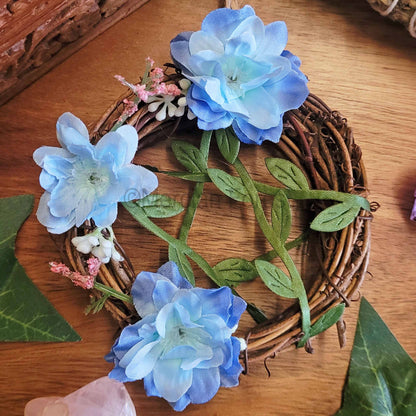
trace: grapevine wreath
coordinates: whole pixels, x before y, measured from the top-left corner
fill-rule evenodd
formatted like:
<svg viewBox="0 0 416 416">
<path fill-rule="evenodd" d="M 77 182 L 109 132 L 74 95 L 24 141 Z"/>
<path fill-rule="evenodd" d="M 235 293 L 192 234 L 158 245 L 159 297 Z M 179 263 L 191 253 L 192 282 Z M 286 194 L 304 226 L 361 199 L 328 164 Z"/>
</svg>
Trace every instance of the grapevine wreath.
<svg viewBox="0 0 416 416">
<path fill-rule="evenodd" d="M 367 181 L 360 150 L 345 119 L 308 90 L 306 76 L 300 71 L 300 59 L 285 49 L 288 31 L 283 21 L 265 25 L 249 5 L 239 9 L 224 8 L 213 11 L 204 19 L 200 31 L 180 33 L 171 43 L 172 63 L 160 68 L 148 57 L 143 77 L 134 85 L 121 76 L 116 77 L 129 91 L 114 103 L 89 132 L 81 120 L 69 113 L 62 114 L 57 123 L 57 136 L 61 147 L 40 147 L 33 155 L 41 169 L 40 182 L 45 191 L 40 201 L 37 216 L 64 250 L 63 263 L 51 262 L 51 270 L 68 277 L 77 285 L 89 290 L 92 298 L 89 310 L 95 312 L 105 307 L 119 324 L 121 332 L 106 360 L 115 364 L 109 376 L 123 382 L 143 379 L 147 395 L 163 397 L 177 410 L 182 410 L 190 403 L 203 403 L 211 399 L 221 386 L 237 386 L 240 374 L 253 362 L 262 362 L 294 346 L 312 351 L 311 338 L 336 323 L 341 345 L 344 341 L 343 311 L 357 293 L 364 278 L 369 260 L 371 207 L 367 199 Z M 250 206 L 268 245 L 267 251 L 256 259 L 236 258 L 221 258 L 213 266 L 189 246 L 187 239 L 203 191 L 215 187 L 236 207 Z M 120 245 L 111 226 L 117 218 L 119 201 L 140 225 L 168 243 L 168 262 L 137 274 L 126 249 Z M 137 151 L 171 137 L 175 131 L 193 135 L 192 141 L 173 140 L 170 145 L 174 156 L 182 167 L 175 171 L 159 166 L 138 166 L 130 162 Z M 240 294 L 240 287 L 255 279 L 261 279 L 265 290 L 281 299 L 292 298 L 292 305 L 282 312 L 266 315 L 254 300 Z M 271 176 L 268 181 L 256 180 L 240 158 L 257 146 L 263 146 L 270 155 L 264 162 Z M 153 193 L 166 176 L 174 177 L 179 185 L 193 183 L 193 190 L 186 208 L 169 196 Z M 290 253 L 295 246 L 307 246 L 316 261 L 312 284 L 307 288 Z M 302 203 L 311 216 L 306 230 L 292 239 L 292 208 L 295 203 Z M 178 237 L 169 234 L 153 218 L 167 218 L 183 212 Z M 232 336 L 245 309 L 256 323 L 241 337 Z M 197 266 L 214 283 L 209 289 L 196 286 L 194 270 Z"/>
</svg>

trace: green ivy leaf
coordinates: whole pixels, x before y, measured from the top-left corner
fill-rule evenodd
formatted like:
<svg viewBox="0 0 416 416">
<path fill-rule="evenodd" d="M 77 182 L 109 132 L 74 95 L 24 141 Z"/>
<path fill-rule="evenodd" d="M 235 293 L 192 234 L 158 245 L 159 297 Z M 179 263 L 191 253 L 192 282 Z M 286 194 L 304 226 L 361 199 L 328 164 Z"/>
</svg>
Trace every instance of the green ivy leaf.
<svg viewBox="0 0 416 416">
<path fill-rule="evenodd" d="M 272 226 L 278 238 L 284 243 L 288 238 L 290 233 L 292 220 L 291 211 L 290 207 L 289 202 L 286 196 L 283 192 L 278 192 L 275 196 L 273 201 L 272 210 L 271 214 Z"/>
<path fill-rule="evenodd" d="M 350 224 L 356 217 L 360 210 L 360 206 L 346 202 L 342 203 L 336 204 L 327 208 L 315 217 L 310 226 L 310 228 L 317 231 L 326 232 L 332 232 L 340 230 L 344 228 Z"/>
<path fill-rule="evenodd" d="M 226 129 L 220 129 L 215 131 L 215 134 L 218 147 L 222 155 L 229 163 L 233 164 L 235 161 L 238 155 L 240 147 L 240 140 L 236 136 L 231 127 Z"/>
<path fill-rule="evenodd" d="M 34 199 L 32 195 L 22 195 L 18 196 L 0 199 L 0 341 L 79 341 L 80 337 L 58 313 L 27 276 L 23 268 L 17 260 L 14 253 L 17 232 L 32 210 Z"/>
<path fill-rule="evenodd" d="M 362 298 L 357 326 L 348 374 L 344 389 L 342 406 L 335 416 L 414 416 L 416 412 L 416 364 L 401 346 L 377 313 L 365 298 Z"/>
<path fill-rule="evenodd" d="M 309 190 L 309 185 L 307 179 L 303 173 L 296 165 L 289 161 L 285 159 L 277 158 L 266 158 L 265 161 L 267 168 L 272 175 L 273 176 L 286 187 L 293 190 Z"/>
<path fill-rule="evenodd" d="M 269 262 L 262 260 L 256 260 L 255 265 L 260 276 L 263 281 L 268 288 L 273 292 L 280 296 L 287 298 L 296 298 L 298 297 L 294 289 L 292 284 L 292 280 L 280 269 L 276 266 Z"/>
<path fill-rule="evenodd" d="M 185 254 L 179 251 L 173 245 L 169 245 L 168 253 L 169 257 L 169 260 L 175 262 L 179 269 L 181 275 L 185 277 L 192 285 L 195 285 L 195 279 L 193 271 L 191 266 Z"/>
<path fill-rule="evenodd" d="M 184 141 L 177 140 L 172 142 L 172 150 L 175 156 L 180 163 L 189 171 L 193 173 L 202 173 L 206 172 L 207 168 L 207 163 L 200 150 L 196 147 L 191 144 Z"/>
<path fill-rule="evenodd" d="M 139 200 L 125 203 L 128 205 L 133 205 L 135 204 L 143 209 L 147 216 L 151 218 L 168 218 L 177 215 L 183 211 L 184 207 L 180 203 L 169 197 L 165 195 L 157 194 L 151 194 Z"/>
<path fill-rule="evenodd" d="M 208 169 L 208 174 L 213 183 L 226 195 L 231 198 L 238 201 L 243 202 L 250 202 L 250 198 L 248 193 L 245 187 L 242 183 L 241 179 L 235 177 L 219 169 Z"/>
<path fill-rule="evenodd" d="M 213 267 L 216 273 L 220 275 L 221 278 L 225 280 L 228 285 L 233 286 L 237 286 L 239 283 L 255 279 L 258 275 L 257 271 L 254 265 L 249 261 L 245 259 L 237 258 L 230 258 L 220 262 Z"/>
</svg>

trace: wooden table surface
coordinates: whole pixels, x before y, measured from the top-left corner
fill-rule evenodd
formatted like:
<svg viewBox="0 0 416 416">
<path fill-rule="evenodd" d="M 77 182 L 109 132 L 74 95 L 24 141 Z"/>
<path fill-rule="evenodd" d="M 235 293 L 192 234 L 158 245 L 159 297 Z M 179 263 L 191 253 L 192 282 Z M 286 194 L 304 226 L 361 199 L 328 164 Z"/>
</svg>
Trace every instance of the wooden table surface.
<svg viewBox="0 0 416 416">
<path fill-rule="evenodd" d="M 415 149 L 416 133 L 415 101 L 416 85 L 416 43 L 402 27 L 378 16 L 364 0 L 339 1 L 307 0 L 252 1 L 257 13 L 266 23 L 285 19 L 289 30 L 288 49 L 303 59 L 302 69 L 310 78 L 309 89 L 321 97 L 333 108 L 341 111 L 354 129 L 356 141 L 361 146 L 368 175 L 371 200 L 381 204 L 372 225 L 372 250 L 369 270 L 372 276 L 366 280 L 361 291 L 374 306 L 411 356 L 416 359 L 416 272 L 415 268 L 416 224 L 409 221 L 416 181 Z M 150 56 L 159 64 L 169 61 L 169 40 L 183 30 L 198 30 L 203 17 L 217 6 L 217 1 L 171 0 L 153 0 L 119 23 L 49 73 L 0 109 L 0 197 L 29 193 L 36 195 L 36 206 L 42 191 L 38 183 L 39 169 L 32 160 L 32 152 L 41 145 L 57 146 L 54 123 L 61 113 L 70 111 L 91 125 L 124 89 L 113 78 L 113 74 L 123 74 L 126 78 L 136 80 L 143 70 L 145 57 Z M 59 254 L 44 228 L 38 223 L 33 212 L 18 235 L 17 256 L 34 282 L 83 338 L 80 343 L 0 343 L 0 414 L 7 416 L 22 415 L 25 403 L 36 396 L 65 395 L 106 374 L 112 367 L 102 359 L 111 347 L 116 325 L 106 312 L 85 317 L 83 311 L 88 301 L 86 293 L 48 271 L 48 261 L 59 259 Z M 333 328 L 314 341 L 315 352 L 312 356 L 302 351 L 288 352 L 269 362 L 270 379 L 262 365 L 252 366 L 249 376 L 241 376 L 239 388 L 221 390 L 209 404 L 189 407 L 184 413 L 191 415 L 229 415 L 330 416 L 340 407 L 342 388 L 347 369 L 358 310 L 358 302 L 346 311 L 349 344 L 342 351 L 338 348 L 336 332 Z M 124 230 L 120 222 L 116 226 L 123 244 L 132 255 L 136 270 L 155 270 L 166 257 L 166 247 L 151 236 L 133 227 Z M 206 253 L 210 261 L 214 261 L 221 238 L 211 231 L 214 218 L 201 217 L 190 244 Z M 141 381 L 127 385 L 140 416 L 174 414 L 163 400 L 145 397 Z M 245 248 L 244 240 L 254 227 L 237 227 L 225 244 L 237 253 L 242 250 L 254 253 L 257 247 Z M 154 149 L 137 156 L 136 163 L 148 163 L 158 156 Z M 236 221 L 245 221 L 237 209 Z M 175 222 L 167 226 L 174 232 Z"/>
</svg>

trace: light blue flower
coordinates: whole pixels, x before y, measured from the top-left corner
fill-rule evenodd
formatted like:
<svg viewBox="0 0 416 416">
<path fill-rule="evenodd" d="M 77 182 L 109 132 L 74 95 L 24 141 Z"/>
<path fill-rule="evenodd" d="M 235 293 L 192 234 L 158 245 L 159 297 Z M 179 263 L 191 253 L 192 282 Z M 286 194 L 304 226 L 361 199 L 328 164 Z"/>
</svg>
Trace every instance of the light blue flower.
<svg viewBox="0 0 416 416">
<path fill-rule="evenodd" d="M 204 19 L 200 32 L 183 32 L 171 41 L 171 55 L 176 65 L 182 70 L 182 74 L 192 82 L 186 98 L 190 109 L 198 118 L 198 127 L 203 130 L 212 130 L 224 128 L 232 125 L 241 142 L 252 144 L 261 144 L 264 140 L 279 141 L 283 126 L 282 118 L 286 111 L 299 107 L 308 96 L 307 80 L 304 74 L 299 70 L 300 60 L 289 52 L 284 50 L 287 42 L 287 29 L 284 22 L 274 22 L 265 26 L 249 5 L 239 10 L 219 9 L 212 12 Z"/>
<path fill-rule="evenodd" d="M 143 272 L 138 275 L 132 287 L 132 292 L 135 308 L 143 319 L 136 323 L 125 328 L 115 343 L 110 354 L 106 356 L 107 360 L 115 363 L 115 367 L 108 376 L 123 382 L 143 379 L 147 395 L 162 397 L 168 401 L 176 411 L 181 411 L 190 403 L 205 403 L 213 397 L 221 386 L 230 387 L 238 385 L 238 379 L 242 369 L 238 359 L 240 351 L 240 341 L 231 335 L 236 328 L 241 315 L 247 306 L 241 298 L 234 296 L 228 287 L 213 289 L 193 288 L 190 283 L 181 276 L 175 263 L 169 262 L 162 266 L 157 273 Z"/>
<path fill-rule="evenodd" d="M 98 228 L 109 226 L 115 221 L 117 214 L 117 202 L 143 198 L 154 190 L 159 185 L 155 174 L 140 166 L 131 164 L 138 145 L 138 138 L 136 130 L 131 126 L 123 126 L 103 136 L 95 146 L 90 143 L 87 129 L 82 121 L 70 113 L 65 113 L 57 120 L 57 137 L 62 148 L 44 146 L 37 149 L 34 153 L 33 157 L 35 161 L 42 169 L 40 176 L 40 184 L 46 191 L 41 197 L 37 213 L 38 220 L 52 233 L 61 234 L 75 225 L 80 226 L 86 219 L 93 219 Z"/>
</svg>

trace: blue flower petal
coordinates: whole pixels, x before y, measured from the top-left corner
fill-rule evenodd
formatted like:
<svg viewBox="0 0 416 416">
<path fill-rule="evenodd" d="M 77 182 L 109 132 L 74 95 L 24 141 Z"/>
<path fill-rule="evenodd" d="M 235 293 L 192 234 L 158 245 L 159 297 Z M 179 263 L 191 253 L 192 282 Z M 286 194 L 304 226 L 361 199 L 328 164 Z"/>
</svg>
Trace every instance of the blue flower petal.
<svg viewBox="0 0 416 416">
<path fill-rule="evenodd" d="M 249 5 L 240 10 L 220 9 L 212 12 L 205 18 L 200 31 L 193 33 L 188 32 L 180 35 L 171 42 L 171 52 L 176 65 L 182 70 L 183 75 L 193 83 L 187 95 L 188 106 L 198 119 L 198 128 L 205 130 L 213 130 L 227 127 L 233 124 L 235 132 L 242 142 L 250 144 L 260 144 L 265 140 L 279 141 L 282 125 L 282 116 L 286 111 L 299 107 L 308 96 L 307 77 L 299 70 L 300 60 L 284 49 L 287 42 L 287 29 L 284 22 L 275 22 L 265 26 Z"/>
<path fill-rule="evenodd" d="M 55 187 L 58 183 L 58 181 L 55 176 L 51 175 L 47 172 L 43 169 L 40 175 L 39 180 L 41 187 L 47 191 L 48 193 L 52 192 Z"/>
<path fill-rule="evenodd" d="M 48 173 L 54 176 L 58 179 L 62 179 L 70 177 L 72 175 L 73 167 L 72 159 L 63 158 L 63 157 L 55 155 L 46 155 L 43 159 L 43 169 Z"/>
<path fill-rule="evenodd" d="M 60 234 L 65 232 L 69 229 L 75 225 L 75 215 L 73 211 L 69 215 L 61 217 L 56 217 L 51 214 L 48 204 L 52 195 L 48 192 L 46 192 L 41 196 L 36 216 L 39 222 L 46 227 L 50 233 L 56 234 Z"/>
<path fill-rule="evenodd" d="M 229 309 L 229 318 L 227 322 L 226 322 L 228 327 L 230 328 L 234 328 L 238 323 L 241 317 L 242 313 L 246 310 L 247 304 L 241 297 L 237 296 L 233 296 L 232 299 L 232 303 Z"/>
<path fill-rule="evenodd" d="M 126 376 L 132 379 L 139 380 L 148 375 L 153 369 L 162 351 L 162 347 L 158 340 L 149 343 L 145 340 L 141 341 L 129 350 L 120 361 L 119 366 L 124 367 Z"/>
<path fill-rule="evenodd" d="M 264 25 L 260 18 L 254 15 L 245 19 L 235 28 L 226 42 L 225 53 L 228 55 L 240 55 L 248 57 L 254 56 L 258 46 L 263 42 L 264 36 Z"/>
<path fill-rule="evenodd" d="M 118 203 L 113 203 L 113 204 L 95 209 L 91 214 L 91 218 L 94 220 L 96 227 L 106 227 L 111 226 L 114 222 L 117 216 L 118 208 Z"/>
<path fill-rule="evenodd" d="M 82 156 L 92 156 L 94 148 L 89 141 L 88 131 L 85 125 L 81 120 L 70 113 L 65 113 L 59 117 L 56 127 L 57 131 L 57 137 L 59 142 L 63 148 L 74 154 Z"/>
<path fill-rule="evenodd" d="M 153 301 L 155 306 L 158 311 L 164 306 L 171 301 L 178 289 L 173 283 L 168 280 L 157 280 L 152 295 Z"/>
<path fill-rule="evenodd" d="M 48 204 L 51 214 L 57 217 L 64 217 L 68 215 L 74 211 L 74 206 L 77 206 L 81 196 L 78 190 L 75 186 L 70 186 L 64 181 L 60 181 L 57 185 L 52 191 L 50 200 Z"/>
<path fill-rule="evenodd" d="M 148 396 L 152 396 L 161 397 L 161 395 L 157 389 L 154 383 L 153 376 L 152 372 L 151 374 L 147 375 L 143 380 L 145 389 Z"/>
<path fill-rule="evenodd" d="M 194 291 L 200 298 L 203 302 L 202 303 L 202 314 L 209 314 L 216 315 L 222 318 L 224 322 L 227 322 L 229 318 L 229 309 L 232 304 L 232 298 L 233 296 L 230 287 L 222 287 L 218 289 L 208 289 L 195 288 Z"/>
<path fill-rule="evenodd" d="M 197 54 L 202 51 L 211 51 L 219 56 L 224 53 L 224 46 L 222 42 L 216 37 L 203 31 L 199 31 L 192 34 L 189 40 L 189 51 L 191 55 Z"/>
<path fill-rule="evenodd" d="M 133 126 L 127 125 L 119 127 L 116 131 L 116 133 L 121 136 L 122 140 L 126 143 L 127 149 L 125 155 L 124 165 L 130 163 L 133 159 L 137 150 L 138 144 L 138 135 L 136 130 Z"/>
<path fill-rule="evenodd" d="M 73 156 L 70 152 L 64 149 L 55 147 L 45 146 L 41 146 L 43 147 L 37 148 L 33 154 L 33 158 L 36 164 L 41 167 L 43 168 L 44 166 L 44 160 L 46 156 L 58 156 L 62 158 L 69 158 Z"/>
<path fill-rule="evenodd" d="M 160 279 L 166 279 L 165 277 L 159 274 L 148 272 L 141 272 L 136 278 L 132 286 L 131 293 L 133 300 L 134 305 L 136 309 L 140 316 L 145 316 L 157 312 L 157 309 L 154 304 L 152 295 L 156 284 L 156 281 Z"/>
<path fill-rule="evenodd" d="M 188 390 L 192 383 L 192 370 L 182 370 L 180 367 L 181 360 L 159 360 L 156 364 L 153 373 L 153 377 L 156 388 L 165 399 L 170 402 L 177 402 Z"/>
<path fill-rule="evenodd" d="M 126 158 L 127 154 L 127 144 L 117 132 L 109 132 L 102 137 L 95 146 L 95 156 L 98 160 L 103 159 L 113 162 L 118 168 L 122 167 L 125 163 Z"/>
<path fill-rule="evenodd" d="M 180 289 L 189 289 L 193 287 L 189 281 L 181 276 L 178 267 L 174 262 L 170 261 L 161 266 L 158 270 L 158 273 L 166 277 L 167 278 Z"/>
<path fill-rule="evenodd" d="M 171 56 L 173 61 L 177 66 L 181 68 L 184 76 L 191 76 L 193 75 L 189 67 L 189 61 L 191 56 L 189 49 L 189 40 L 191 36 L 194 32 L 183 32 L 177 36 L 170 42 Z"/>
<path fill-rule="evenodd" d="M 191 401 L 188 395 L 186 394 L 184 394 L 180 399 L 175 402 L 169 402 L 169 403 L 173 408 L 176 411 L 183 411 L 188 405 Z"/>
<path fill-rule="evenodd" d="M 218 367 L 215 367 L 207 369 L 193 369 L 193 379 L 192 384 L 187 392 L 189 396 L 192 403 L 199 404 L 205 403 L 212 399 L 217 392 L 220 386 L 220 372 Z"/>
<path fill-rule="evenodd" d="M 232 363 L 230 367 L 226 368 L 220 367 L 221 386 L 228 387 L 236 387 L 239 383 L 238 379 L 243 369 L 241 365 L 238 360 L 239 353 L 241 348 L 239 340 L 234 337 L 231 338 L 232 346 Z"/>
<path fill-rule="evenodd" d="M 265 27 L 265 34 L 264 39 L 259 48 L 257 52 L 257 56 L 278 56 L 282 54 L 287 43 L 288 39 L 288 33 L 286 24 L 282 21 L 277 21 L 271 23 Z"/>
<path fill-rule="evenodd" d="M 121 168 L 118 172 L 118 185 L 120 190 L 124 190 L 119 199 L 122 202 L 127 202 L 133 199 L 141 199 L 154 191 L 158 185 L 158 180 L 156 174 L 141 166 L 133 165 L 129 165 Z"/>
<path fill-rule="evenodd" d="M 202 23 L 201 30 L 216 36 L 219 39 L 224 42 L 228 39 L 237 26 L 246 19 L 256 14 L 251 6 L 246 5 L 242 9 L 234 10 L 224 8 L 215 10 L 206 16 Z"/>
<path fill-rule="evenodd" d="M 187 290 L 182 289 L 177 291 L 173 296 L 172 301 L 179 305 L 183 306 L 189 313 L 191 317 L 192 321 L 197 321 L 201 317 L 202 309 L 202 303 L 199 297 L 193 291 Z"/>
</svg>

